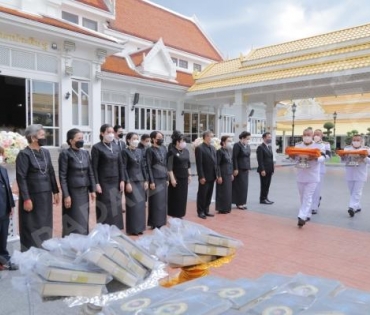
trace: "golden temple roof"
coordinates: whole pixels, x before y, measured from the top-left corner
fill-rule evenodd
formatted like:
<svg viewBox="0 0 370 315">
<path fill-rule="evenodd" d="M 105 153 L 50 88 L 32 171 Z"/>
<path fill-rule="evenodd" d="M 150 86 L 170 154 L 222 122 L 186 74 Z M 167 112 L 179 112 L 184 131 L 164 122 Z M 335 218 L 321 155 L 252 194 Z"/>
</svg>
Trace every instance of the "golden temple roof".
<svg viewBox="0 0 370 315">
<path fill-rule="evenodd" d="M 366 67 L 370 67 L 370 55 L 366 56 L 345 60 L 347 59 L 330 62 L 313 64 L 305 66 L 295 67 L 269 72 L 259 73 L 251 75 L 239 76 L 235 76 L 223 79 L 222 76 L 219 80 L 201 82 L 197 82 L 187 91 L 192 92 L 210 89 L 240 85 L 284 79 L 311 75 L 322 74 L 351 69 Z"/>
<path fill-rule="evenodd" d="M 370 24 L 360 26 L 345 29 L 311 37 L 253 50 L 248 55 L 233 59 L 212 64 L 196 76 L 196 82 L 189 90 L 189 92 L 197 92 L 235 86 L 264 83 L 268 81 L 274 81 L 287 79 L 300 78 L 307 76 L 326 74 L 353 69 L 357 69 L 370 66 Z"/>
<path fill-rule="evenodd" d="M 327 33 L 293 41 L 288 42 L 256 49 L 250 53 L 247 57 L 248 60 L 254 60 L 287 53 L 313 48 L 316 48 L 322 46 L 326 46 L 332 44 L 336 44 L 347 41 L 363 38 L 370 37 L 370 24 L 366 24 L 360 26 L 339 30 Z"/>
</svg>

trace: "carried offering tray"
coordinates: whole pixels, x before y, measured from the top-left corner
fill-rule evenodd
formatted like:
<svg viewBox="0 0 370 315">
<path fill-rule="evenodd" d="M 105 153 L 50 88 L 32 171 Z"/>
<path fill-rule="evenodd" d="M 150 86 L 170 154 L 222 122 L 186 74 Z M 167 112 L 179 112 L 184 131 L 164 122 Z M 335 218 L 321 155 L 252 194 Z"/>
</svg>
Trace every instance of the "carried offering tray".
<svg viewBox="0 0 370 315">
<path fill-rule="evenodd" d="M 303 148 L 291 147 L 287 147 L 285 153 L 290 156 L 288 157 L 294 158 L 298 158 L 298 161 L 295 167 L 303 169 L 310 168 L 309 160 L 316 159 L 320 157 L 321 153 L 320 149 L 316 148 Z"/>
<path fill-rule="evenodd" d="M 363 163 L 365 158 L 368 156 L 369 152 L 365 149 L 360 149 L 362 150 L 337 150 L 336 153 L 346 162 L 346 166 L 353 167 L 359 166 L 359 165 Z"/>
<path fill-rule="evenodd" d="M 291 147 L 287 147 L 285 151 L 286 154 L 290 156 L 307 156 L 311 158 L 318 158 L 321 156 L 321 152 L 320 149 L 316 148 L 303 148 Z"/>
</svg>

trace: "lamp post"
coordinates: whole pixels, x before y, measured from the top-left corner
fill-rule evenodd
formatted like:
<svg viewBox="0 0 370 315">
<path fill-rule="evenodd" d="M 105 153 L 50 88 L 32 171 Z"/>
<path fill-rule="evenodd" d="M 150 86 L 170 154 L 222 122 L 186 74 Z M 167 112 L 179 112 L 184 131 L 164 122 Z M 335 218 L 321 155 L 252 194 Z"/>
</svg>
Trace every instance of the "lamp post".
<svg viewBox="0 0 370 315">
<path fill-rule="evenodd" d="M 295 145 L 294 134 L 294 129 L 295 123 L 294 125 L 295 119 L 295 114 L 297 106 L 295 103 L 293 103 L 291 108 L 292 114 L 292 133 L 291 146 L 294 146 Z"/>
<path fill-rule="evenodd" d="M 336 149 L 336 123 L 337 115 L 336 110 L 333 114 L 334 124 L 333 132 L 334 144 L 334 149 Z"/>
</svg>

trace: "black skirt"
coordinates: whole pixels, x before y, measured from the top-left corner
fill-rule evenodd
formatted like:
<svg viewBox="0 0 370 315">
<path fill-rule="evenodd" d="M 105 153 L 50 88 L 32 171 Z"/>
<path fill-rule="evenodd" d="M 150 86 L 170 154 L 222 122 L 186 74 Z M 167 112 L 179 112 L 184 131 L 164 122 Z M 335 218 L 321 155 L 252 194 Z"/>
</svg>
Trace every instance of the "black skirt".
<svg viewBox="0 0 370 315">
<path fill-rule="evenodd" d="M 63 225 L 62 235 L 63 237 L 73 233 L 87 235 L 89 232 L 89 192 L 87 187 L 74 187 L 69 189 L 69 193 L 71 198 L 71 208 L 67 209 L 64 206 L 64 196 L 62 202 L 62 227 Z"/>
<path fill-rule="evenodd" d="M 166 225 L 167 217 L 167 197 L 168 193 L 167 180 L 166 178 L 162 179 L 154 179 L 154 182 L 157 189 L 149 191 L 148 208 L 148 225 L 152 227 L 160 227 Z"/>
<path fill-rule="evenodd" d="M 232 203 L 236 204 L 237 206 L 241 205 L 245 205 L 247 202 L 248 189 L 248 185 L 249 171 L 247 170 L 239 170 L 238 176 L 235 177 L 233 182 L 232 183 Z"/>
<path fill-rule="evenodd" d="M 215 207 L 216 211 L 218 211 L 222 213 L 226 213 L 231 211 L 232 201 L 232 177 L 231 175 L 227 175 L 223 177 L 222 176 L 223 181 L 222 184 L 216 184 L 216 203 Z"/>
<path fill-rule="evenodd" d="M 107 178 L 103 181 L 100 181 L 100 185 L 102 189 L 102 194 L 97 194 L 96 205 L 96 212 L 97 222 L 103 224 L 114 225 L 118 228 L 122 230 L 124 228 L 122 208 L 122 198 L 121 194 L 119 190 L 119 178 Z"/>
<path fill-rule="evenodd" d="M 177 178 L 177 183 L 176 187 L 174 187 L 170 184 L 168 188 L 168 215 L 172 217 L 178 218 L 182 218 L 186 215 L 186 211 L 188 191 L 188 178 Z"/>
<path fill-rule="evenodd" d="M 133 190 L 132 193 L 125 193 L 126 205 L 126 234 L 138 234 L 144 232 L 146 228 L 146 211 L 145 213 L 146 207 L 146 192 L 144 189 L 144 182 L 130 182 Z"/>
<path fill-rule="evenodd" d="M 21 251 L 27 251 L 31 246 L 41 248 L 42 242 L 51 238 L 52 238 L 53 228 L 53 200 L 51 191 L 36 193 L 30 195 L 33 205 L 33 210 L 29 212 L 24 210 L 23 205 L 24 200 L 20 197 L 19 204 L 19 229 L 20 237 Z"/>
</svg>

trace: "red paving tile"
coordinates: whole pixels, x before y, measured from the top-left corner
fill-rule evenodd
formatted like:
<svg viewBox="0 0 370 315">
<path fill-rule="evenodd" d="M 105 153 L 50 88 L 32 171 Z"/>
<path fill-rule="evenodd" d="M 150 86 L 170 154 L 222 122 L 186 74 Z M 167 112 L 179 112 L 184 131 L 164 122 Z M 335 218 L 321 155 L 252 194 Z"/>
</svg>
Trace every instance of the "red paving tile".
<svg viewBox="0 0 370 315">
<path fill-rule="evenodd" d="M 296 226 L 297 220 L 267 215 L 249 211 L 233 210 L 231 214 L 224 215 L 216 214 L 214 218 L 201 219 L 196 216 L 196 202 L 189 202 L 185 219 L 191 221 L 202 224 L 218 232 L 241 240 L 245 244 L 237 252 L 236 257 L 228 264 L 211 270 L 211 274 L 233 279 L 244 277 L 255 278 L 267 273 L 276 273 L 290 275 L 300 272 L 307 274 L 340 280 L 344 285 L 370 291 L 370 233 L 356 231 L 309 222 L 301 230 Z M 61 236 L 61 211 L 59 206 L 54 208 L 54 224 L 55 236 Z M 90 219 L 92 228 L 95 224 L 95 216 L 93 210 Z M 178 270 L 169 270 L 170 275 Z M 145 233 L 151 233 L 150 229 Z"/>
</svg>

